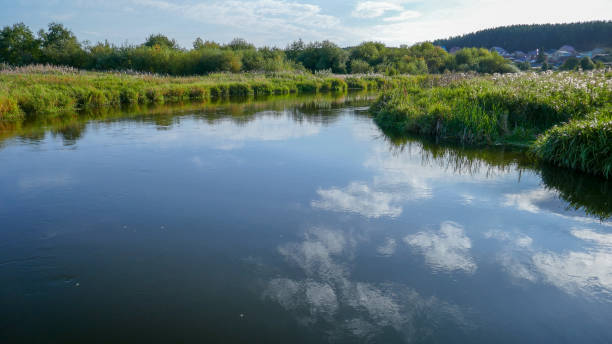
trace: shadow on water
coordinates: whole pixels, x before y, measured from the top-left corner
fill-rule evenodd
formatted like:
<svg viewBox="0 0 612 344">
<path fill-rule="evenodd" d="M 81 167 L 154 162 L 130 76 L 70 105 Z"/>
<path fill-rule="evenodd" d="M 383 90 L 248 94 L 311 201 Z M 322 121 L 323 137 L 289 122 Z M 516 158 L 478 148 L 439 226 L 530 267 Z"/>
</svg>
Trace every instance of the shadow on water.
<svg viewBox="0 0 612 344">
<path fill-rule="evenodd" d="M 320 123 L 332 123 L 339 115 L 332 110 L 340 109 L 348 106 L 359 107 L 367 107 L 375 97 L 376 93 L 360 92 L 349 92 L 347 93 L 331 93 L 311 95 L 291 95 L 235 98 L 202 103 L 189 103 L 165 105 L 143 105 L 137 104 L 118 108 L 108 107 L 75 112 L 68 112 L 51 115 L 31 116 L 22 121 L 0 122 L 0 148 L 4 145 L 6 140 L 15 138 L 25 142 L 34 143 L 42 141 L 45 137 L 46 133 L 50 133 L 53 137 L 61 137 L 66 145 L 74 145 L 84 134 L 90 121 L 106 122 L 131 121 L 156 124 L 159 130 L 164 130 L 179 122 L 182 116 L 188 115 L 194 118 L 205 120 L 208 124 L 213 124 L 220 120 L 231 120 L 236 123 L 247 123 L 256 119 L 259 112 L 268 115 L 276 113 L 283 116 L 288 112 L 295 121 L 312 121 Z"/>
<path fill-rule="evenodd" d="M 507 147 L 490 147 L 468 146 L 408 136 L 399 136 L 384 132 L 384 137 L 392 149 L 398 153 L 408 150 L 415 150 L 420 152 L 423 165 L 439 167 L 457 174 L 473 175 L 479 173 L 483 173 L 487 176 L 491 176 L 512 171 L 518 171 L 520 178 L 523 173 L 528 171 L 539 175 L 545 188 L 557 194 L 559 198 L 567 203 L 567 210 L 581 211 L 602 221 L 612 217 L 612 181 L 571 170 L 561 168 L 538 162 L 523 150 L 519 148 Z"/>
</svg>

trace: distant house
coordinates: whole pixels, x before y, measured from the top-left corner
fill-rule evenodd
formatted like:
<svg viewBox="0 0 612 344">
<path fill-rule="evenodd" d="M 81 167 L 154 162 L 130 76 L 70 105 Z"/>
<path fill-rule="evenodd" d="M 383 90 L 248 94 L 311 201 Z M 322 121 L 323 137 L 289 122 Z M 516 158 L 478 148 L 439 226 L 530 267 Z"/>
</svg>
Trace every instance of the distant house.
<svg viewBox="0 0 612 344">
<path fill-rule="evenodd" d="M 508 57 L 511 55 L 503 48 L 495 46 L 497 47 L 491 47 L 490 51 L 495 52 L 496 52 L 500 55 L 504 57 Z"/>
<path fill-rule="evenodd" d="M 562 54 L 566 54 L 569 56 L 574 56 L 578 53 L 577 52 L 574 47 L 573 47 L 569 45 L 565 45 L 563 46 L 556 51 Z"/>
<path fill-rule="evenodd" d="M 578 52 L 576 51 L 574 47 L 568 45 L 564 45 L 556 51 L 549 56 L 549 60 L 551 63 L 558 64 L 562 63 L 569 58 L 578 56 Z"/>
</svg>

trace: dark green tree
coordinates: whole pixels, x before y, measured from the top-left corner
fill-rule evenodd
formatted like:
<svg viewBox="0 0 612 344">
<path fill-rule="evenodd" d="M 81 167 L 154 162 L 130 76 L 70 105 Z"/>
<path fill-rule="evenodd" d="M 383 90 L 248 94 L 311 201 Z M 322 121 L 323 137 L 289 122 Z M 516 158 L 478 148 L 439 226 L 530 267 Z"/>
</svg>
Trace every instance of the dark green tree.
<svg viewBox="0 0 612 344">
<path fill-rule="evenodd" d="M 576 70 L 580 64 L 580 60 L 578 58 L 574 57 L 570 57 L 558 68 L 561 70 L 567 71 L 572 70 Z"/>
<path fill-rule="evenodd" d="M 245 50 L 254 50 L 255 48 L 254 44 L 248 43 L 245 39 L 239 38 L 234 38 L 231 42 L 226 45 L 226 47 L 234 51 Z"/>
<path fill-rule="evenodd" d="M 582 69 L 583 70 L 592 70 L 596 67 L 592 60 L 588 57 L 582 57 L 584 58 L 580 59 L 580 66 Z"/>
<path fill-rule="evenodd" d="M 42 49 L 42 58 L 43 62 L 59 65 L 65 65 L 79 68 L 84 67 L 87 63 L 88 57 L 75 35 L 61 24 L 57 23 L 50 23 L 46 32 L 41 29 L 38 34 L 41 41 Z"/>
<path fill-rule="evenodd" d="M 13 65 L 24 65 L 37 62 L 41 58 L 40 41 L 35 38 L 31 30 L 24 23 L 18 23 L 11 26 L 5 26 L 0 32 L 0 62 L 7 63 Z"/>
</svg>

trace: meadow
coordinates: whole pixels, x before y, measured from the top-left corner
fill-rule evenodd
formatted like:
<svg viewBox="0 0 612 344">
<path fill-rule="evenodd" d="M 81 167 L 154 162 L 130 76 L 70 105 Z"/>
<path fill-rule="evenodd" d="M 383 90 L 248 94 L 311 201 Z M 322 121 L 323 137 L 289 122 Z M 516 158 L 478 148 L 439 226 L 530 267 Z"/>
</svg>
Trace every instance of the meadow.
<svg viewBox="0 0 612 344">
<path fill-rule="evenodd" d="M 608 71 L 591 71 L 587 72 L 562 72 L 499 74 L 454 80 L 445 84 L 428 87 L 407 84 L 383 94 L 372 107 L 376 122 L 383 130 L 397 134 L 415 134 L 471 144 L 500 145 L 510 145 L 526 147 L 540 160 L 609 178 L 612 174 L 612 128 L 610 115 L 612 106 L 612 74 Z"/>
<path fill-rule="evenodd" d="M 202 102 L 211 100 L 241 97 L 287 94 L 312 94 L 320 92 L 344 92 L 349 89 L 370 90 L 380 90 L 396 87 L 400 84 L 417 77 L 388 77 L 380 75 L 364 75 L 338 76 L 326 73 L 292 72 L 214 73 L 206 76 L 176 77 L 142 73 L 100 72 L 90 72 L 67 67 L 59 67 L 40 65 L 9 68 L 0 71 L 0 120 L 17 120 L 33 114 L 50 114 L 66 111 L 134 104 L 165 104 L 187 102 Z"/>
</svg>

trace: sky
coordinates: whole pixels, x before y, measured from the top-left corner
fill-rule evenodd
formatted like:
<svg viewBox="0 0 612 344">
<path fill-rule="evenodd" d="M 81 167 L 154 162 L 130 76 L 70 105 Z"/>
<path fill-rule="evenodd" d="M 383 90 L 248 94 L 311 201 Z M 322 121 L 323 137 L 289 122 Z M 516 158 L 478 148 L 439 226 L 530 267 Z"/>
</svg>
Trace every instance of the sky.
<svg viewBox="0 0 612 344">
<path fill-rule="evenodd" d="M 118 44 L 140 44 L 150 33 L 162 33 L 177 40 L 182 47 L 190 48 L 196 37 L 224 43 L 239 36 L 259 46 L 273 46 L 282 47 L 299 38 L 308 41 L 328 39 L 342 46 L 349 46 L 371 40 L 397 46 L 463 34 L 487 28 L 516 24 L 557 23 L 612 19 L 612 0 L 386 0 L 351 0 L 345 1 L 317 0 L 94 0 L 0 0 L 0 26 L 23 22 L 36 32 L 51 22 L 60 22 L 73 31 L 81 41 L 87 40 L 93 43 L 106 40 Z"/>
</svg>

